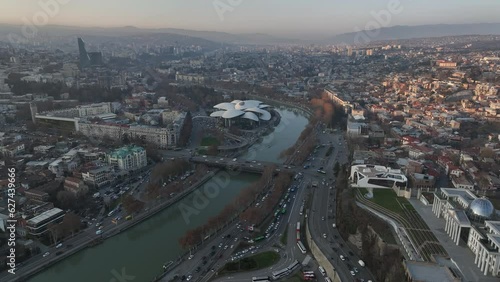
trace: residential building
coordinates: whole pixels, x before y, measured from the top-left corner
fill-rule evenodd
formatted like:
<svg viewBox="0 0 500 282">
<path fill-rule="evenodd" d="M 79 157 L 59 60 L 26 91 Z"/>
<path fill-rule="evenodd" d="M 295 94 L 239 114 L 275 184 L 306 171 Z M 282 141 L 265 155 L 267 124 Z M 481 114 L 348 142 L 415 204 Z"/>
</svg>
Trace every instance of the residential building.
<svg viewBox="0 0 500 282">
<path fill-rule="evenodd" d="M 101 187 L 110 183 L 112 179 L 111 168 L 108 166 L 102 166 L 104 167 L 100 167 L 88 170 L 87 172 L 82 172 L 82 177 L 85 183 L 92 186 L 97 188 Z"/>
<path fill-rule="evenodd" d="M 110 166 L 114 167 L 117 170 L 127 170 L 125 171 L 141 169 L 147 165 L 146 149 L 136 146 L 127 146 L 116 150 L 107 155 L 107 159 Z"/>
<path fill-rule="evenodd" d="M 38 203 L 45 202 L 49 199 L 49 194 L 43 191 L 35 189 L 30 189 L 32 190 L 27 190 L 24 192 L 27 199 Z"/>
<path fill-rule="evenodd" d="M 66 177 L 64 184 L 64 189 L 67 191 L 71 192 L 74 196 L 79 197 L 84 195 L 89 192 L 89 188 L 88 186 L 84 184 L 83 180 L 73 177 Z"/>
</svg>

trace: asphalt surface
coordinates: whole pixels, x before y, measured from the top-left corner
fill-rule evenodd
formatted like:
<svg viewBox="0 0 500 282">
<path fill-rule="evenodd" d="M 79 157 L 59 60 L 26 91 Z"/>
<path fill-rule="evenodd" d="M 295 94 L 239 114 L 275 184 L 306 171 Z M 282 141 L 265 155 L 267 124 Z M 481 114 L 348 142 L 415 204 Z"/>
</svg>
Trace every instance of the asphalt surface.
<svg viewBox="0 0 500 282">
<path fill-rule="evenodd" d="M 218 278 L 214 281 L 251 281 L 251 277 L 271 276 L 272 272 L 286 267 L 296 260 L 302 262 L 306 255 L 302 254 L 297 246 L 296 235 L 296 224 L 307 214 L 300 215 L 300 208 L 308 193 L 314 193 L 312 208 L 307 212 L 311 234 L 318 245 L 334 266 L 343 281 L 373 280 L 371 273 L 366 269 L 358 264 L 359 259 L 341 237 L 336 228 L 334 228 L 336 207 L 335 198 L 335 177 L 333 173 L 333 169 L 337 161 L 341 164 L 347 163 L 347 145 L 341 133 L 334 134 L 324 133 L 319 129 L 319 143 L 326 145 L 320 147 L 308 163 L 311 167 L 309 169 L 293 168 L 303 172 L 303 177 L 291 184 L 300 187 L 296 191 L 294 201 L 290 203 L 291 207 L 285 217 L 281 219 L 278 230 L 267 240 L 267 249 L 265 245 L 260 250 L 270 250 L 279 251 L 281 258 L 279 262 L 271 267 L 257 271 L 241 273 Z M 283 249 L 270 246 L 272 242 L 277 243 L 286 226 L 288 226 L 287 246 Z M 318 269 L 318 263 L 313 260 L 303 269 L 315 271 L 317 278 L 322 279 Z M 334 148 L 332 154 L 326 158 L 326 152 L 331 144 Z M 318 182 L 318 188 L 308 188 L 313 181 Z M 327 174 L 321 174 L 316 171 L 321 167 Z M 353 276 L 350 271 L 355 268 L 359 271 Z M 340 260 L 340 255 L 344 256 L 345 260 Z"/>
<path fill-rule="evenodd" d="M 330 157 L 319 161 L 323 163 L 324 169 L 327 173 L 318 186 L 315 190 L 311 209 L 308 217 L 311 235 L 318 246 L 334 266 L 339 274 L 342 281 L 355 281 L 358 279 L 373 280 L 372 274 L 365 268 L 360 266 L 358 262 L 360 260 L 341 237 L 338 230 L 332 226 L 336 221 L 336 186 L 334 183 L 336 180 L 333 170 L 336 161 L 342 164 L 347 162 L 347 145 L 341 134 L 320 134 L 320 141 L 324 142 L 328 141 L 332 141 L 334 149 Z M 326 154 L 327 146 L 317 151 L 319 156 Z M 359 271 L 353 275 L 351 273 L 355 268 Z M 340 259 L 341 254 L 345 260 Z"/>
</svg>

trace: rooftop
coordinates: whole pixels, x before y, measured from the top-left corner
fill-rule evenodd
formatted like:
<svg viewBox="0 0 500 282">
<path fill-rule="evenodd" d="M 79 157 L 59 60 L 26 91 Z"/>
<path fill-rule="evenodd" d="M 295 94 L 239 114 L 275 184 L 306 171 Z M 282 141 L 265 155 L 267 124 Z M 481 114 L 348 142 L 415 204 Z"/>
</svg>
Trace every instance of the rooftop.
<svg viewBox="0 0 500 282">
<path fill-rule="evenodd" d="M 112 158 L 123 158 L 130 154 L 139 153 L 143 152 L 144 150 L 144 148 L 137 146 L 126 146 L 115 150 L 108 155 Z"/>
<path fill-rule="evenodd" d="M 393 178 L 397 179 L 406 180 L 406 178 L 399 169 L 393 169 L 388 167 L 376 165 L 354 165 L 356 166 L 352 166 L 351 170 L 356 170 L 362 174 L 368 177 L 382 177 L 385 175 L 390 174 L 390 177 Z"/>
<path fill-rule="evenodd" d="M 53 208 L 53 209 L 46 211 L 39 215 L 28 220 L 28 223 L 35 224 L 39 223 L 61 213 L 64 213 L 64 211 L 58 208 Z"/>
<path fill-rule="evenodd" d="M 459 281 L 451 272 L 448 267 L 429 262 L 409 261 L 405 261 L 404 263 L 409 274 L 409 275 L 413 281 L 440 281 L 444 282 L 448 281 L 452 282 L 455 281 Z"/>
</svg>

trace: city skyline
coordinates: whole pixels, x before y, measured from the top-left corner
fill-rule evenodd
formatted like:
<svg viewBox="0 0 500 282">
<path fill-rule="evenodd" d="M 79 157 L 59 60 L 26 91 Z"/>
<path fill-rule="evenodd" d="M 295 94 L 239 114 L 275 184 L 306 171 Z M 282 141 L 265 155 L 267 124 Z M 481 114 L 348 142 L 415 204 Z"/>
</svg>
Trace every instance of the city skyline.
<svg viewBox="0 0 500 282">
<path fill-rule="evenodd" d="M 110 27 L 133 26 L 140 28 L 172 28 L 235 33 L 264 33 L 283 36 L 324 36 L 375 28 L 403 25 L 482 23 L 497 22 L 494 6 L 500 7 L 500 3 L 483 0 L 472 3 L 468 1 L 436 1 L 425 0 L 416 2 L 402 0 L 380 1 L 358 1 L 354 3 L 343 3 L 320 0 L 313 4 L 299 1 L 288 1 L 280 0 L 268 3 L 261 0 L 249 1 L 239 1 L 217 0 L 194 4 L 183 1 L 151 1 L 147 4 L 127 0 L 121 1 L 113 0 L 102 2 L 94 0 L 85 1 L 73 0 L 26 1 L 22 2 L 7 0 L 3 4 L 4 8 L 0 13 L 0 22 L 9 24 L 62 25 L 89 27 Z"/>
</svg>

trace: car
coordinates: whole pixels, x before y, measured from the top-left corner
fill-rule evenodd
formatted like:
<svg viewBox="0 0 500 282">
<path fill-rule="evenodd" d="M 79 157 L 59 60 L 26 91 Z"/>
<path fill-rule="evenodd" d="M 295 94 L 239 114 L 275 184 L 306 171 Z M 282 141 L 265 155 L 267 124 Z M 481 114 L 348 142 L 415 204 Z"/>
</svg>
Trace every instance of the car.
<svg viewBox="0 0 500 282">
<path fill-rule="evenodd" d="M 353 269 L 355 273 L 358 273 L 359 271 L 356 267 Z"/>
<path fill-rule="evenodd" d="M 46 257 L 50 255 L 50 254 L 51 253 L 47 252 L 43 254 L 43 257 Z"/>
<path fill-rule="evenodd" d="M 190 261 L 193 257 L 194 259 L 194 255 L 191 254 L 188 258 Z"/>
<path fill-rule="evenodd" d="M 326 240 L 327 236 L 326 234 L 325 234 L 323 234 L 323 238 L 325 238 Z"/>
<path fill-rule="evenodd" d="M 340 259 L 343 261 L 345 261 L 345 257 L 342 255 L 340 255 Z"/>
<path fill-rule="evenodd" d="M 220 243 L 218 247 L 221 248 L 223 245 L 223 243 Z"/>
<path fill-rule="evenodd" d="M 323 222 L 325 219 L 324 215 L 321 219 L 322 219 Z"/>
<path fill-rule="evenodd" d="M 57 253 L 56 251 L 56 256 L 60 255 L 64 252 L 62 251 L 58 251 Z"/>
<path fill-rule="evenodd" d="M 192 275 L 188 275 L 186 279 L 186 281 L 190 281 L 192 279 Z"/>
<path fill-rule="evenodd" d="M 230 246 L 226 245 L 224 246 L 224 250 L 225 250 Z"/>
<path fill-rule="evenodd" d="M 355 272 L 351 270 L 350 272 L 352 276 L 355 276 Z"/>
<path fill-rule="evenodd" d="M 55 247 L 58 248 L 62 247 L 62 243 L 60 243 Z"/>
<path fill-rule="evenodd" d="M 97 235 L 103 234 L 102 233 L 103 231 L 102 230 L 98 230 L 94 233 Z"/>
</svg>

